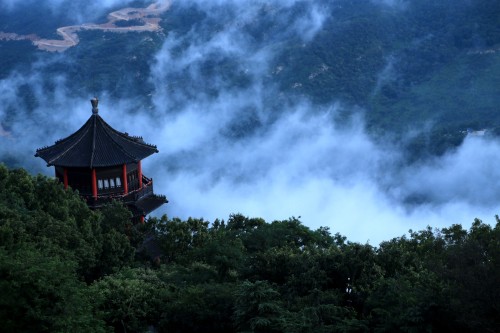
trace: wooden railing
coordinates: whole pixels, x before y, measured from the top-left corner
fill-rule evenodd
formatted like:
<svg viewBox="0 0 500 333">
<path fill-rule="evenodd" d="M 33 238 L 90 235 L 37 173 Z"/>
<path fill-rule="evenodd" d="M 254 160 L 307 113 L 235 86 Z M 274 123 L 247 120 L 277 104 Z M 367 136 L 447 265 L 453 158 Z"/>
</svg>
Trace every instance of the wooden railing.
<svg viewBox="0 0 500 333">
<path fill-rule="evenodd" d="M 127 203 L 135 202 L 149 195 L 153 194 L 153 180 L 144 176 L 142 177 L 143 183 L 143 187 L 129 192 L 128 194 L 119 193 L 115 193 L 106 195 L 98 196 L 97 199 L 90 195 L 81 195 L 86 201 L 88 205 L 95 208 L 110 203 L 114 200 L 118 200 Z"/>
</svg>

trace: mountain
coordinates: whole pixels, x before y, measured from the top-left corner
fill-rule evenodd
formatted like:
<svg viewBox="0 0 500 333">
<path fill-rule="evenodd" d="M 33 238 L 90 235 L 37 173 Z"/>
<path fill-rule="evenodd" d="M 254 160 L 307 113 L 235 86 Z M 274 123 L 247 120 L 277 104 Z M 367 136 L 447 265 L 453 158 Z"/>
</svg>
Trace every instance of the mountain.
<svg viewBox="0 0 500 333">
<path fill-rule="evenodd" d="M 161 32 L 119 33 L 102 30 L 82 30 L 77 33 L 81 43 L 57 55 L 38 50 L 28 41 L 2 41 L 1 78 L 6 78 L 15 70 L 21 73 L 33 70 L 32 64 L 37 61 L 45 64 L 39 70 L 44 77 L 64 76 L 71 91 L 80 96 L 105 91 L 118 98 L 126 96 L 148 96 L 155 89 L 148 81 L 155 54 L 169 35 L 186 41 L 190 38 L 209 40 L 223 29 L 236 30 L 243 38 L 250 53 L 271 52 L 268 67 L 260 74 L 265 85 L 277 87 L 277 94 L 305 96 L 315 103 L 324 104 L 338 101 L 365 109 L 369 127 L 386 131 L 398 130 L 431 121 L 439 128 L 454 129 L 498 127 L 500 117 L 496 111 L 500 72 L 500 32 L 498 22 L 500 6 L 496 1 L 341 1 L 316 1 L 312 10 L 309 2 L 294 1 L 282 8 L 265 2 L 238 6 L 222 5 L 209 14 L 198 2 L 175 3 L 161 14 Z M 36 34 L 43 38 L 58 38 L 54 31 L 60 27 L 85 23 L 79 14 L 88 14 L 82 5 L 61 2 L 61 7 L 54 10 L 52 5 L 35 5 L 29 2 L 2 13 L 0 31 L 23 35 Z M 200 64 L 203 81 L 218 79 L 225 80 L 224 86 L 243 86 L 254 83 L 243 67 L 245 62 L 231 55 L 205 54 Z M 171 73 L 172 89 L 189 89 L 201 93 L 218 94 L 178 70 Z M 315 16 L 317 27 L 299 27 L 303 15 Z M 96 22 L 106 22 L 106 15 L 119 7 L 115 6 L 101 11 L 99 16 L 87 15 Z M 146 7 L 146 1 L 130 2 L 130 7 Z M 20 97 L 30 100 L 30 88 L 25 88 Z M 177 46 L 179 53 L 185 52 L 189 42 Z M 134 22 L 119 20 L 123 26 Z M 297 25 L 294 29 L 286 26 L 291 22 Z M 50 92 L 50 83 L 44 80 L 44 84 Z M 71 15 L 58 15 L 63 11 L 69 11 Z"/>
<path fill-rule="evenodd" d="M 494 163 L 499 152 L 496 136 L 500 122 L 498 107 L 500 68 L 499 1 L 361 0 L 196 1 L 128 1 L 108 0 L 101 3 L 61 0 L 0 1 L 0 160 L 11 166 L 22 166 L 33 172 L 50 172 L 31 156 L 35 149 L 75 132 L 90 114 L 89 98 L 98 95 L 103 118 L 115 127 L 157 144 L 161 153 L 150 168 L 163 194 L 176 193 L 169 209 L 184 217 L 194 215 L 212 219 L 236 212 L 273 219 L 294 215 L 310 216 L 304 220 L 309 226 L 321 226 L 334 214 L 348 236 L 362 228 L 361 240 L 386 238 L 374 234 L 394 231 L 394 221 L 398 221 L 398 236 L 414 222 L 420 229 L 435 218 L 437 228 L 458 215 L 467 221 L 479 214 L 495 215 L 500 189 L 491 182 L 498 177 Z M 370 223 L 357 207 L 363 207 L 385 222 Z M 196 189 L 196 196 L 186 188 Z"/>
</svg>

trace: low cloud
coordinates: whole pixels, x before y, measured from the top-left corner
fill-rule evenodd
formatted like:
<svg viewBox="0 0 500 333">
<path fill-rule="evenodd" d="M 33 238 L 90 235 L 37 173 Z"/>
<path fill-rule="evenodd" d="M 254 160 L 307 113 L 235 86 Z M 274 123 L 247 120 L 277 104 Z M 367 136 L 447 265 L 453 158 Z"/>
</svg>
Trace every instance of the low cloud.
<svg viewBox="0 0 500 333">
<path fill-rule="evenodd" d="M 423 202 L 435 205 L 440 205 L 455 202 L 461 202 L 479 207 L 496 207 L 500 196 L 500 181 L 498 181 L 500 174 L 496 165 L 496 157 L 500 149 L 498 140 L 475 137 L 467 137 L 458 150 L 449 152 L 441 157 L 432 159 L 422 164 L 406 168 L 402 176 L 402 185 L 399 189 L 408 196 L 413 196 Z"/>
<path fill-rule="evenodd" d="M 144 160 L 144 174 L 154 177 L 155 191 L 167 195 L 171 202 L 154 213 L 182 217 L 227 218 L 232 212 L 270 220 L 298 217 L 310 228 L 326 226 L 345 235 L 352 241 L 377 243 L 427 226 L 444 227 L 458 222 L 468 226 L 476 216 L 491 221 L 498 208 L 500 170 L 495 167 L 495 157 L 500 154 L 500 143 L 494 138 L 467 138 L 460 147 L 442 156 L 407 165 L 403 148 L 394 142 L 373 137 L 366 133 L 362 111 L 354 112 L 340 101 L 320 107 L 303 98 L 286 96 L 275 87 L 270 76 L 275 53 L 271 37 L 256 39 L 245 27 L 254 17 L 265 2 L 219 1 L 198 5 L 205 9 L 208 18 L 227 16 L 226 5 L 237 6 L 245 3 L 251 10 L 243 13 L 243 24 L 229 21 L 224 29 L 207 33 L 204 20 L 185 35 L 169 34 L 159 52 L 155 55 L 149 80 L 155 86 L 152 109 L 141 109 L 136 98 L 115 100 L 105 92 L 99 92 L 101 116 L 117 130 L 143 136 L 145 141 L 158 145 L 160 152 Z M 11 156 L 25 156 L 22 165 L 33 172 L 54 173 L 42 160 L 32 157 L 35 149 L 75 132 L 91 115 L 90 96 L 74 97 L 66 87 L 64 76 L 46 78 L 39 73 L 47 62 L 34 63 L 29 75 L 12 74 L 0 82 L 0 155 L 4 161 Z M 282 36 L 291 36 L 302 30 L 301 40 L 312 38 L 322 25 L 320 2 L 300 2 L 307 9 L 289 24 L 279 26 Z M 36 105 L 21 105 L 22 90 L 29 88 Z M 281 1 L 270 4 L 278 11 L 284 11 L 299 3 Z M 393 76 L 389 60 L 387 77 Z M 346 108 L 353 117 L 345 121 Z M 45 90 L 48 81 L 53 88 Z"/>
<path fill-rule="evenodd" d="M 156 136 L 162 152 L 148 167 L 154 173 L 157 188 L 169 195 L 171 202 L 162 211 L 170 215 L 203 217 L 208 219 L 223 218 L 236 211 L 249 216 L 258 216 L 269 220 L 300 216 L 302 221 L 310 227 L 329 226 L 332 231 L 344 233 L 351 240 L 376 244 L 385 239 L 402 235 L 410 229 L 419 230 L 427 226 L 444 227 L 456 223 L 470 224 L 475 216 L 491 220 L 496 212 L 499 185 L 491 180 L 500 177 L 500 172 L 493 168 L 494 156 L 500 152 L 499 142 L 488 139 L 470 139 L 455 151 L 421 164 L 405 167 L 398 146 L 376 143 L 363 131 L 363 123 L 357 118 L 348 126 L 337 127 L 331 110 L 322 114 L 312 113 L 308 106 L 299 105 L 263 131 L 243 140 L 230 141 L 220 133 L 228 119 L 219 122 L 217 117 L 204 117 L 200 110 L 198 115 L 181 112 L 172 123 L 173 129 L 180 123 L 185 135 L 176 131 L 176 137 L 191 137 L 190 133 L 194 133 L 195 144 L 189 140 L 165 140 L 160 136 Z M 426 199 L 411 204 L 408 199 L 422 198 Z M 205 112 L 210 112 L 215 105 L 205 105 Z M 490 158 L 491 163 L 479 164 L 484 158 Z"/>
</svg>

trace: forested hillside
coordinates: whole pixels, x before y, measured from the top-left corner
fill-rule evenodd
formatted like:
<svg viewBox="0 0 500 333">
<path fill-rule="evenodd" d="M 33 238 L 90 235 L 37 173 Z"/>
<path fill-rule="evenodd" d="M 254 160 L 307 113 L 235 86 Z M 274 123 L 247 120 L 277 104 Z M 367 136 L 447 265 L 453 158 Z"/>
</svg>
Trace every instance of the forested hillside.
<svg viewBox="0 0 500 333">
<path fill-rule="evenodd" d="M 6 79 L 15 72 L 26 73 L 35 70 L 45 77 L 41 83 L 48 94 L 55 89 L 52 78 L 62 76 L 71 95 L 78 96 L 106 92 L 117 98 L 137 97 L 145 104 L 151 104 L 150 95 L 160 92 L 154 84 L 154 66 L 158 53 L 170 52 L 172 59 L 182 55 L 189 62 L 189 49 L 198 43 L 216 41 L 222 32 L 239 34 L 241 46 L 249 52 L 247 59 L 231 51 L 231 47 L 222 43 L 217 50 L 203 50 L 196 64 L 187 68 L 172 68 L 166 82 L 169 93 L 193 93 L 217 95 L 224 89 L 243 88 L 255 84 L 256 74 L 251 66 L 260 65 L 248 60 L 259 54 L 266 55 L 268 64 L 257 76 L 273 95 L 266 100 L 268 111 L 280 112 L 279 106 L 292 96 L 307 98 L 319 105 L 339 102 L 365 110 L 368 126 L 376 133 L 383 131 L 398 132 L 430 122 L 434 125 L 433 140 L 446 146 L 435 150 L 441 153 L 446 147 L 455 146 L 461 141 L 459 131 L 469 128 L 479 129 L 485 127 L 496 129 L 500 124 L 496 103 L 499 90 L 500 58 L 499 2 L 492 0 L 470 1 L 384 1 L 380 0 L 296 1 L 287 5 L 263 1 L 237 5 L 233 3 L 204 4 L 194 1 L 173 2 L 170 9 L 162 14 L 162 33 L 115 33 L 100 31 L 80 31 L 80 44 L 59 55 L 37 50 L 26 41 L 0 41 L 3 56 L 0 62 L 0 79 Z M 91 12 L 87 5 L 62 1 L 62 6 L 56 10 L 51 6 L 38 5 L 32 11 L 20 5 L 13 10 L 0 13 L 0 31 L 28 34 L 39 34 L 43 37 L 57 38 L 55 31 L 58 27 L 79 23 L 77 14 L 74 18 L 56 14 L 62 11 L 78 13 L 95 22 L 106 21 L 106 11 Z M 29 84 L 18 88 L 18 93 L 28 108 L 36 106 L 35 88 Z M 160 49 L 168 39 L 178 39 L 179 43 L 167 50 Z M 143 7 L 151 2 L 135 0 L 130 6 Z M 223 86 L 205 84 L 223 79 Z M 454 141 L 445 138 L 442 132 L 456 137 Z M 304 23 L 308 20 L 312 21 L 313 27 Z M 128 25 L 132 21 L 117 21 Z M 200 72 L 195 76 L 191 75 L 193 70 Z M 117 5 L 107 10 L 121 8 Z"/>
<path fill-rule="evenodd" d="M 145 332 L 393 332 L 397 331 L 494 332 L 499 326 L 500 310 L 500 221 L 494 228 L 476 219 L 468 230 L 450 220 L 450 227 L 438 230 L 430 228 L 383 242 L 377 247 L 352 242 L 327 228 L 309 229 L 296 218 L 270 222 L 237 214 L 211 223 L 202 219 L 150 218 L 145 225 L 131 226 L 128 211 L 116 203 L 98 212 L 90 211 L 76 193 L 64 190 L 61 184 L 42 176 L 32 176 L 22 169 L 10 170 L 0 165 L 0 318 L 3 332 Z"/>
</svg>

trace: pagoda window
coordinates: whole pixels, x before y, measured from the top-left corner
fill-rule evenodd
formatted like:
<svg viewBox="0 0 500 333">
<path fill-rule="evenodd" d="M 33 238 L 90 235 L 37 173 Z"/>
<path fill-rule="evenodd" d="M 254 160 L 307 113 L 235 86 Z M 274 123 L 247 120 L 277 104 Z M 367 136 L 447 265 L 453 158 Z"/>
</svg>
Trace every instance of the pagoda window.
<svg viewBox="0 0 500 333">
<path fill-rule="evenodd" d="M 107 179 L 105 179 L 103 180 L 104 184 L 104 189 L 108 189 L 109 187 L 109 180 Z"/>
<path fill-rule="evenodd" d="M 110 181 L 110 186 L 111 188 L 115 188 L 115 181 L 112 177 L 109 181 Z"/>
<path fill-rule="evenodd" d="M 116 187 L 121 187 L 121 181 L 120 177 L 116 177 Z"/>
<path fill-rule="evenodd" d="M 103 189 L 103 181 L 104 180 L 100 179 L 98 181 L 98 189 L 101 190 Z"/>
</svg>

